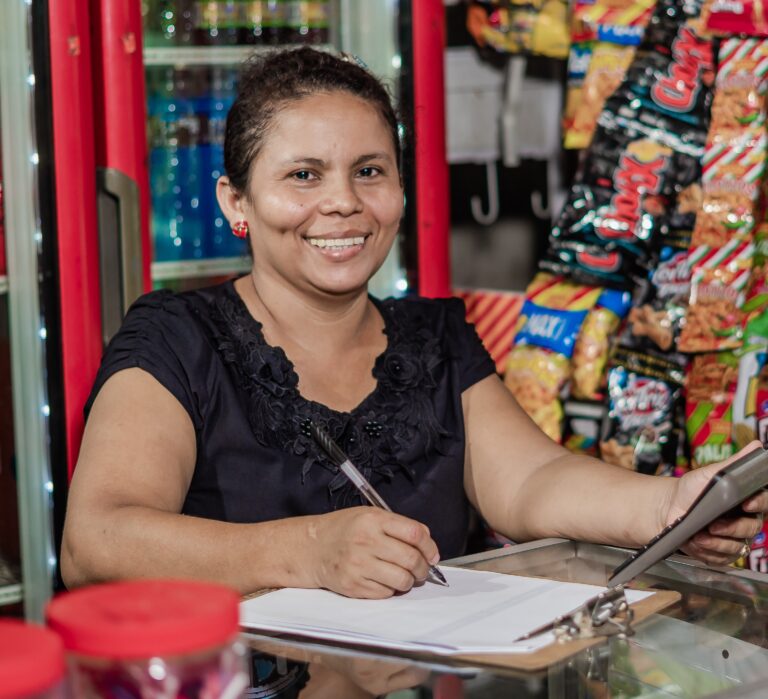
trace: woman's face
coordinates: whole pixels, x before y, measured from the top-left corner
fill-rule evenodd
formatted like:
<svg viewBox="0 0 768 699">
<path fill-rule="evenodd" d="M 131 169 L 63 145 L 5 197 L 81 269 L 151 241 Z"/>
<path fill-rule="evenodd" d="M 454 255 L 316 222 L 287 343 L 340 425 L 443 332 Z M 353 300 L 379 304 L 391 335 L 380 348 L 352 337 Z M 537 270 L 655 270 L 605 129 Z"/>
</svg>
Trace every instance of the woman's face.
<svg viewBox="0 0 768 699">
<path fill-rule="evenodd" d="M 384 261 L 396 235 L 402 212 L 403 196 L 391 132 L 374 107 L 345 91 L 312 95 L 290 104 L 278 112 L 266 133 L 261 151 L 252 165 L 248 196 L 237 199 L 237 206 L 249 225 L 255 272 L 260 275 L 277 275 L 291 285 L 304 291 L 336 295 L 361 290 Z"/>
</svg>

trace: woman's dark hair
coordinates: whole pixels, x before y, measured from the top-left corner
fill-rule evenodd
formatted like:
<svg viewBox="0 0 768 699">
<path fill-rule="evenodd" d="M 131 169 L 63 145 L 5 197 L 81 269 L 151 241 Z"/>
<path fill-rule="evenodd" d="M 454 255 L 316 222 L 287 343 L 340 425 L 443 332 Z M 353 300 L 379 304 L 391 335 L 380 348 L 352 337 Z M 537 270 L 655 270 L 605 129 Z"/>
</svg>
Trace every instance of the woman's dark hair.
<svg viewBox="0 0 768 699">
<path fill-rule="evenodd" d="M 240 76 L 238 95 L 227 117 L 224 150 L 224 164 L 231 186 L 239 192 L 246 193 L 251 163 L 258 156 L 267 130 L 276 114 L 288 103 L 319 93 L 342 91 L 360 98 L 376 108 L 391 132 L 399 171 L 401 166 L 397 118 L 388 91 L 378 79 L 352 59 L 305 47 L 294 49 L 257 54 L 247 62 Z"/>
</svg>

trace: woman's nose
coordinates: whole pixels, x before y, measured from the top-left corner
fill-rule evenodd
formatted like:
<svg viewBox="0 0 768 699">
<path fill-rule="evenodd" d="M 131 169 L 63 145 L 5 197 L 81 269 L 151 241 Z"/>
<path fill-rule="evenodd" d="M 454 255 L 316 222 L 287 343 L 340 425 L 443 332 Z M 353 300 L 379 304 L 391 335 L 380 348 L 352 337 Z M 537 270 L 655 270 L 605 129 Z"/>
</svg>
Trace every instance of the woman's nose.
<svg viewBox="0 0 768 699">
<path fill-rule="evenodd" d="M 326 180 L 326 190 L 320 204 L 319 209 L 322 214 L 332 214 L 337 213 L 346 216 L 362 211 L 362 201 L 355 187 L 355 183 L 346 177 L 342 177 Z"/>
</svg>

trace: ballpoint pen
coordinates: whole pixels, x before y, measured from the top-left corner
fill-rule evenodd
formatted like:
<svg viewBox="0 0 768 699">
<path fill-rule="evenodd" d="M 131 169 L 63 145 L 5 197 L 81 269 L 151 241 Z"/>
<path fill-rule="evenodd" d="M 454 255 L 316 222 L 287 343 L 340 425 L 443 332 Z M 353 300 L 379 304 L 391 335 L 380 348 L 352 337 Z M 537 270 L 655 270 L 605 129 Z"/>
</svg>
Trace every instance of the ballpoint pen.
<svg viewBox="0 0 768 699">
<path fill-rule="evenodd" d="M 309 429 L 312 436 L 328 455 L 331 459 L 350 480 L 371 505 L 392 512 L 391 509 L 367 480 L 325 430 L 311 422 Z M 446 579 L 436 565 L 429 565 L 429 572 L 433 582 L 441 585 L 448 586 Z"/>
</svg>

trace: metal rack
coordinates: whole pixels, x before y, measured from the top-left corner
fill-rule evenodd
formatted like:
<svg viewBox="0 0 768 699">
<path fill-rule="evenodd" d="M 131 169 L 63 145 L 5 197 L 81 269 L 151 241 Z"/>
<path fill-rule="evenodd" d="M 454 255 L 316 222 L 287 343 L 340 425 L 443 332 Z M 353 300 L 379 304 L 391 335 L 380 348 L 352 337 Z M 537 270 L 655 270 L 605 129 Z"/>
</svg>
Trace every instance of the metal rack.
<svg viewBox="0 0 768 699">
<path fill-rule="evenodd" d="M 230 258 L 212 258 L 200 260 L 190 260 L 174 262 L 153 262 L 151 266 L 151 276 L 153 281 L 166 281 L 187 278 L 201 278 L 225 276 L 244 273 L 249 271 L 251 267 L 251 261 L 249 257 L 234 257 Z"/>
</svg>

